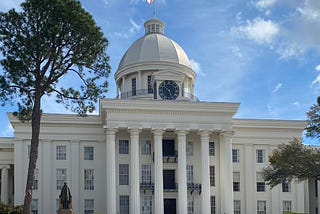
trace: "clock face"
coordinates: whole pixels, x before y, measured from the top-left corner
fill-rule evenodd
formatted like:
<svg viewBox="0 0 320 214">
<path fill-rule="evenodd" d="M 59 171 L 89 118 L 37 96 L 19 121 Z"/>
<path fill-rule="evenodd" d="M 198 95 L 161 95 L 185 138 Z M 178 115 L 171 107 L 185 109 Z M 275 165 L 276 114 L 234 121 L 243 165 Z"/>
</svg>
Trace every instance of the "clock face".
<svg viewBox="0 0 320 214">
<path fill-rule="evenodd" d="M 162 99 L 167 100 L 176 100 L 179 95 L 179 88 L 178 84 L 173 81 L 169 80 L 164 80 L 159 86 L 159 95 Z"/>
</svg>

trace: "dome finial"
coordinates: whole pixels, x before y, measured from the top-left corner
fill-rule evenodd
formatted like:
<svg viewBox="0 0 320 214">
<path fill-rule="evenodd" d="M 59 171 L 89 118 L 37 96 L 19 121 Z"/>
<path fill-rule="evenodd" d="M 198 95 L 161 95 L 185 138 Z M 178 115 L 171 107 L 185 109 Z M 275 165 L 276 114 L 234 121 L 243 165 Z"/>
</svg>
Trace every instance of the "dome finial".
<svg viewBox="0 0 320 214">
<path fill-rule="evenodd" d="M 144 25 L 145 27 L 145 34 L 156 33 L 160 34 L 164 34 L 164 31 L 165 25 L 161 20 L 157 19 L 153 19 L 146 21 Z"/>
</svg>

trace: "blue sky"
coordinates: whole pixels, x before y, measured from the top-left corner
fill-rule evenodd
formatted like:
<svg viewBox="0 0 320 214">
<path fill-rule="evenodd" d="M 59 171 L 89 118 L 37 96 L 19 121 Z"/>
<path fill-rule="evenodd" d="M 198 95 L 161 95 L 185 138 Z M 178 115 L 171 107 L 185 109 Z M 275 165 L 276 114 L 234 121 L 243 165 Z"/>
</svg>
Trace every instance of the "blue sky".
<svg viewBox="0 0 320 214">
<path fill-rule="evenodd" d="M 195 0 L 157 0 L 157 17 L 166 23 L 165 35 L 178 43 L 185 51 L 189 57 L 195 70 L 198 74 L 195 91 L 196 95 L 201 101 L 220 102 L 241 102 L 236 118 L 243 118 L 305 120 L 307 111 L 316 101 L 316 97 L 320 95 L 320 0 L 314 0 Z M 115 83 L 113 75 L 123 54 L 135 40 L 144 35 L 144 22 L 153 17 L 153 10 L 146 0 L 80 0 L 84 8 L 91 13 L 109 41 L 108 53 L 112 70 L 109 80 L 110 85 L 107 97 L 112 98 L 116 97 Z M 0 109 L 0 136 L 12 136 L 12 129 L 9 124 L 6 113 L 15 109 L 9 105 Z M 43 105 L 44 112 L 50 113 L 67 112 L 63 107 L 49 99 L 45 98 Z M 13 7 L 19 9 L 20 0 L 0 0 L 0 10 L 5 11 Z"/>
</svg>

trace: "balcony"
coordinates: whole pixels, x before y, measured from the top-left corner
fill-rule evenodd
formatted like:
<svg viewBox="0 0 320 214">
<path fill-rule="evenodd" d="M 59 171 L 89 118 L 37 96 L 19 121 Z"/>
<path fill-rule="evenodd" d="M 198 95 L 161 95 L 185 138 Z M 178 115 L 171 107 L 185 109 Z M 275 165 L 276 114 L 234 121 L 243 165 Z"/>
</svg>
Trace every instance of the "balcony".
<svg viewBox="0 0 320 214">
<path fill-rule="evenodd" d="M 191 194 L 195 191 L 199 191 L 199 194 L 201 194 L 201 184 L 197 183 L 188 183 L 187 185 L 187 189 L 190 190 Z"/>
<path fill-rule="evenodd" d="M 140 183 L 140 190 L 143 190 L 145 194 L 146 191 L 150 191 L 154 192 L 154 183 Z"/>
<path fill-rule="evenodd" d="M 115 98 L 118 99 L 128 99 L 142 97 L 148 97 L 154 99 L 154 94 L 152 89 L 139 89 L 141 90 L 130 91 L 122 93 Z M 184 100 L 186 100 L 199 102 L 199 100 L 195 95 L 190 93 L 184 92 L 182 98 L 179 99 Z"/>
</svg>

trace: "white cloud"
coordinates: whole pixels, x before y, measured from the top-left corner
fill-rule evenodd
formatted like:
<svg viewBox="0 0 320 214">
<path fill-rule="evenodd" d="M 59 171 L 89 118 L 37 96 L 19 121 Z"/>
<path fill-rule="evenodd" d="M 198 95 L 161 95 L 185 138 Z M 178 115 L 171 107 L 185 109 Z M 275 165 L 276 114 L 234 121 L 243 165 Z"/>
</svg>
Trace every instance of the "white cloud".
<svg viewBox="0 0 320 214">
<path fill-rule="evenodd" d="M 255 5 L 258 9 L 266 9 L 272 7 L 276 2 L 276 0 L 260 0 L 256 2 Z"/>
<path fill-rule="evenodd" d="M 296 101 L 291 104 L 296 107 L 300 107 L 300 102 Z"/>
<path fill-rule="evenodd" d="M 320 17 L 320 1 L 318 0 L 305 0 L 304 5 L 303 7 L 298 7 L 297 10 L 303 18 L 304 18 L 309 21 L 314 21 L 318 22 Z"/>
<path fill-rule="evenodd" d="M 273 42 L 274 38 L 278 35 L 280 31 L 280 27 L 275 23 L 270 20 L 267 20 L 267 21 L 263 19 L 258 17 L 259 18 L 256 18 L 252 21 L 248 20 L 245 26 L 242 26 L 235 28 L 232 29 L 232 32 L 236 34 L 237 36 L 241 37 L 245 37 L 249 39 L 254 41 L 259 44 L 265 44 L 265 43 L 269 44 Z"/>
<path fill-rule="evenodd" d="M 320 72 L 320 64 L 316 66 L 315 69 Z"/>
<path fill-rule="evenodd" d="M 201 76 L 204 77 L 207 75 L 203 72 L 202 73 L 201 65 L 196 61 L 192 59 L 190 59 L 190 63 L 192 68 L 196 73 L 196 74 Z"/>
<path fill-rule="evenodd" d="M 130 28 L 124 32 L 114 32 L 110 34 L 112 36 L 124 38 L 126 39 L 134 37 L 140 30 L 142 27 L 142 26 L 138 24 L 131 18 L 129 19 L 130 27 Z"/>
<path fill-rule="evenodd" d="M 13 8 L 19 11 L 21 9 L 20 4 L 24 1 L 22 0 L 1 0 L 0 3 L 0 11 L 6 12 L 7 11 Z"/>
<path fill-rule="evenodd" d="M 0 134 L 0 136 L 6 137 L 10 137 L 13 136 L 14 132 L 14 130 L 10 123 L 6 126 L 6 127 Z"/>
<path fill-rule="evenodd" d="M 273 91 L 273 93 L 275 93 L 279 91 L 282 87 L 282 83 L 278 83 L 275 87 Z"/>
<path fill-rule="evenodd" d="M 317 85 L 319 84 L 320 86 L 320 74 L 319 74 L 312 83 L 312 86 Z"/>
<path fill-rule="evenodd" d="M 279 55 L 281 60 L 282 59 L 297 58 L 302 55 L 304 54 L 305 50 L 302 46 L 297 44 L 298 43 L 293 42 L 289 43 L 287 42 L 284 42 L 280 43 L 276 51 Z"/>
</svg>

